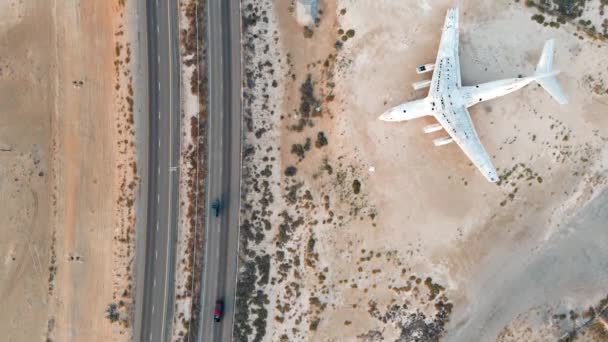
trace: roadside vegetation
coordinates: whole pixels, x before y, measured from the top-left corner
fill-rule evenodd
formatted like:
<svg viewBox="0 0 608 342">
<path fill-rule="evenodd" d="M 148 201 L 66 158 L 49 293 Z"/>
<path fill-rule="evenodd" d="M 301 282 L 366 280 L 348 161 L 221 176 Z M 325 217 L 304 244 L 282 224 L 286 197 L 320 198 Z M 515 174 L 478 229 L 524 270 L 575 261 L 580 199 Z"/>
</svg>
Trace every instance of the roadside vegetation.
<svg viewBox="0 0 608 342">
<path fill-rule="evenodd" d="M 119 179 L 119 190 L 116 202 L 116 227 L 114 235 L 114 240 L 116 244 L 114 255 L 115 261 L 115 272 L 118 278 L 115 283 L 113 297 L 114 303 L 110 304 L 106 313 L 111 322 L 121 323 L 121 334 L 132 334 L 132 331 L 125 330 L 132 326 L 134 311 L 134 274 L 133 265 L 135 253 L 135 207 L 136 193 L 140 182 L 136 160 L 135 143 L 135 129 L 133 76 L 131 71 L 132 51 L 123 27 L 119 25 L 115 30 L 116 41 L 115 46 L 114 74 L 115 80 L 116 106 L 119 110 L 116 119 L 116 126 L 117 146 L 119 157 L 116 171 Z M 120 0 L 119 5 L 120 11 L 124 14 L 126 10 L 127 2 Z M 79 261 L 81 257 L 72 255 L 69 261 Z M 84 85 L 80 81 L 79 86 Z M 126 88 L 120 86 L 126 84 Z"/>
<path fill-rule="evenodd" d="M 173 338 L 190 339 L 198 329 L 200 310 L 199 298 L 201 289 L 200 279 L 202 270 L 202 259 L 204 242 L 205 166 L 207 107 L 207 86 L 205 32 L 206 2 L 199 0 L 182 1 L 179 9 L 181 19 L 180 32 L 182 71 L 186 80 L 190 80 L 189 88 L 182 89 L 191 92 L 182 94 L 182 100 L 186 102 L 193 98 L 199 110 L 184 113 L 182 124 L 182 141 L 180 160 L 180 194 L 180 211 L 184 215 L 180 218 L 179 237 L 181 246 L 176 259 L 176 307 L 173 320 L 175 328 Z"/>
</svg>

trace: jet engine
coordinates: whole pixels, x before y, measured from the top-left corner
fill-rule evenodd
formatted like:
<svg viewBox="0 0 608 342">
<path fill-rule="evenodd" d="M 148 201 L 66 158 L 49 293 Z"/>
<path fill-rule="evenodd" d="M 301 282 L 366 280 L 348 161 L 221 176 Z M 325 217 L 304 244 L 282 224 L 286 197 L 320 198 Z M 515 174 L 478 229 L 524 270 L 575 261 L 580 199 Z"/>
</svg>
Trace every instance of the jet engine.
<svg viewBox="0 0 608 342">
<path fill-rule="evenodd" d="M 429 134 L 427 133 L 432 133 L 440 130 L 444 128 L 439 123 L 435 123 L 435 124 L 428 125 L 423 128 L 424 133 Z"/>
<path fill-rule="evenodd" d="M 453 140 L 451 137 L 447 136 L 439 138 L 433 140 L 434 145 L 436 146 L 440 146 L 448 144 L 453 142 Z"/>
<path fill-rule="evenodd" d="M 413 83 L 412 85 L 415 90 L 419 90 L 430 86 L 432 81 L 430 80 L 423 80 Z"/>
<path fill-rule="evenodd" d="M 433 70 L 434 68 L 434 63 L 428 63 L 430 64 L 421 65 L 417 66 L 416 69 L 417 74 L 421 74 L 429 72 Z"/>
</svg>

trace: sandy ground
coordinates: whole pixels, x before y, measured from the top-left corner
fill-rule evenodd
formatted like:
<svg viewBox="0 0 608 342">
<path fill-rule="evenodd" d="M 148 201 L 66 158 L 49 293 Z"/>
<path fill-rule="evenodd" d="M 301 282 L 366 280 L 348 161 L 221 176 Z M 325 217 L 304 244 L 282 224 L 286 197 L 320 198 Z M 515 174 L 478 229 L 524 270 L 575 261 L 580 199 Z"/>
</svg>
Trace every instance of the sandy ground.
<svg viewBox="0 0 608 342">
<path fill-rule="evenodd" d="M 131 332 L 132 272 L 134 229 L 134 202 L 137 183 L 134 149 L 133 88 L 129 65 L 136 56 L 130 43 L 134 31 L 127 28 L 127 9 L 121 1 L 99 3 L 57 3 L 56 13 L 57 41 L 57 103 L 55 141 L 56 164 L 57 246 L 57 265 L 56 288 L 51 316 L 55 321 L 55 331 L 50 334 L 57 340 L 87 340 L 128 339 Z M 114 325 L 104 315 L 111 303 L 117 304 L 119 316 Z M 83 81 L 81 86 L 72 86 L 73 81 Z"/>
<path fill-rule="evenodd" d="M 580 313 L 606 296 L 606 238 L 603 223 L 608 215 L 605 200 L 608 127 L 605 65 L 608 54 L 606 44 L 592 40 L 569 24 L 556 28 L 542 26 L 529 18 L 537 11 L 519 3 L 487 1 L 461 1 L 461 65 L 464 85 L 532 73 L 546 39 L 557 38 L 555 67 L 563 71 L 558 78 L 570 98 L 570 105 L 560 106 L 535 84 L 518 92 L 469 109 L 474 123 L 503 180 L 498 184 L 487 183 L 455 145 L 434 148 L 431 138 L 421 128 L 435 121 L 429 118 L 394 125 L 377 121 L 377 115 L 395 104 L 424 96 L 424 91 L 415 92 L 410 84 L 422 78 L 414 70 L 417 65 L 434 61 L 448 1 L 408 2 L 322 1 L 319 24 L 306 31 L 295 22 L 293 2 L 243 4 L 247 53 L 246 126 L 244 154 L 244 196 L 239 301 L 237 305 L 236 339 L 333 341 L 370 340 L 416 340 L 416 336 L 444 337 L 449 341 L 494 340 L 511 334 L 515 339 L 540 340 L 548 334 L 554 339 L 585 320 Z M 570 326 L 551 317 L 572 311 L 579 313 Z M 600 22 L 597 5 L 588 7 L 594 22 Z M 310 74 L 312 97 L 301 90 Z M 327 137 L 328 145 L 318 144 L 320 132 Z M 302 103 L 315 104 L 308 111 Z"/>
<path fill-rule="evenodd" d="M 124 27 L 132 20 L 132 10 L 123 1 L 101 2 L 9 2 L 2 3 L 2 76 L 5 80 L 2 93 L 3 113 L 2 144 L 8 148 L 2 152 L 2 195 L 5 199 L 2 217 L 8 220 L 2 225 L 4 266 L 0 283 L 3 304 L 6 308 L 1 328 L 8 340 L 22 341 L 46 339 L 59 341 L 124 340 L 129 339 L 131 322 L 134 203 L 137 186 L 133 117 L 133 91 L 129 66 L 137 56 L 129 43 L 135 32 Z M 118 322 L 112 325 L 105 312 L 111 302 L 117 304 Z"/>
<path fill-rule="evenodd" d="M 0 2 L 0 105 L 0 202 L 3 206 L 0 210 L 0 255 L 1 259 L 0 276 L 0 304 L 4 309 L 0 315 L 0 330 L 5 341 L 41 340 L 46 332 L 48 300 L 48 266 L 52 228 L 49 223 L 50 211 L 51 119 L 54 105 L 53 60 L 45 58 L 53 48 L 53 18 L 48 4 L 13 1 Z"/>
</svg>

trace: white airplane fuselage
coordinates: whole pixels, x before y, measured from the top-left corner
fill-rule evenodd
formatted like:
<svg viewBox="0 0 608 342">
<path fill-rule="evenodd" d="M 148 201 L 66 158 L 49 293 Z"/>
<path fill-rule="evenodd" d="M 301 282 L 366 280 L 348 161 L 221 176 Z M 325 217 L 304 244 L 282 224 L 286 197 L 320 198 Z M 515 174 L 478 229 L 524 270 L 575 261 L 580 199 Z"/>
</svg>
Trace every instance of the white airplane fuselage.
<svg viewBox="0 0 608 342">
<path fill-rule="evenodd" d="M 513 78 L 505 79 L 483 83 L 475 86 L 463 87 L 460 90 L 461 95 L 465 98 L 467 108 L 479 103 L 509 94 L 522 88 L 534 81 L 534 77 L 524 77 L 522 78 Z"/>
<path fill-rule="evenodd" d="M 535 80 L 535 77 L 525 77 L 521 78 L 511 78 L 488 82 L 473 86 L 457 87 L 446 92 L 436 94 L 430 94 L 425 98 L 404 103 L 394 107 L 388 110 L 380 116 L 380 120 L 391 122 L 396 122 L 405 121 L 428 115 L 434 115 L 435 108 L 438 104 L 445 108 L 454 106 L 459 107 L 464 105 L 467 108 L 479 103 L 497 98 L 518 90 L 524 87 Z"/>
</svg>

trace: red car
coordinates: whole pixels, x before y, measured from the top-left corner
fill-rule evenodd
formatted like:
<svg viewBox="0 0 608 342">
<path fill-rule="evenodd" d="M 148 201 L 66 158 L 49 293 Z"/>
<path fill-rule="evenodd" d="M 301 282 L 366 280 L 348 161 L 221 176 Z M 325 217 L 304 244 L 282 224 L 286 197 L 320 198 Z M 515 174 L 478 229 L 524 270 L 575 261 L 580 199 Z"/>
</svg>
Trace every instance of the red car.
<svg viewBox="0 0 608 342">
<path fill-rule="evenodd" d="M 214 313 L 213 315 L 215 323 L 216 322 L 220 322 L 223 312 L 223 303 L 221 300 L 217 300 L 215 304 Z"/>
</svg>

